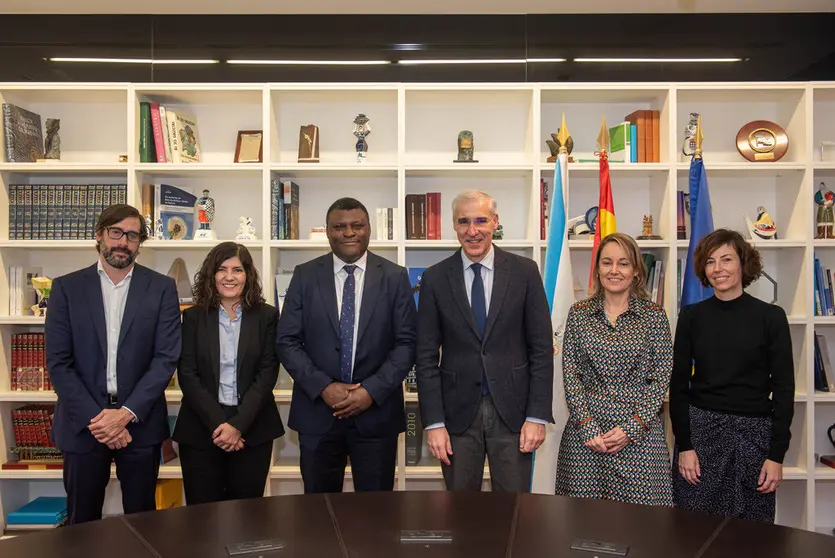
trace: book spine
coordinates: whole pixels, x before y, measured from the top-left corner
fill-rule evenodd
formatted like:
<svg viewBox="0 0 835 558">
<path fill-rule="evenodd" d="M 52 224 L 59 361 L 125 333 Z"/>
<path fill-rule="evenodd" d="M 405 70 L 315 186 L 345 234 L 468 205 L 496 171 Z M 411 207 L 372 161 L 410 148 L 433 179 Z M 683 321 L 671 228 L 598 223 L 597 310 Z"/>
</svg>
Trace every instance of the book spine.
<svg viewBox="0 0 835 558">
<path fill-rule="evenodd" d="M 163 132 L 164 132 L 160 115 L 160 103 L 150 102 L 150 111 L 153 137 L 156 156 L 156 162 L 161 163 L 167 163 L 165 146 L 163 136 Z"/>
<path fill-rule="evenodd" d="M 12 129 L 11 114 L 11 105 L 4 103 L 2 107 L 3 109 L 4 135 L 6 151 L 5 155 L 6 157 L 6 162 L 15 162 L 14 149 L 14 137 Z"/>
</svg>

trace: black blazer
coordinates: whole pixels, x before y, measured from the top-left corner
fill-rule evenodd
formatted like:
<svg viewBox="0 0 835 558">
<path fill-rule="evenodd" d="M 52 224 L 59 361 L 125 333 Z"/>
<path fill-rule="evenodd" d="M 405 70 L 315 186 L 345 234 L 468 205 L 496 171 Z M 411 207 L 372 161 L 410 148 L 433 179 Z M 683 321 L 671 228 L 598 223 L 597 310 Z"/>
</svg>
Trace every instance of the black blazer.
<svg viewBox="0 0 835 558">
<path fill-rule="evenodd" d="M 274 346 L 278 313 L 274 306 L 263 304 L 243 311 L 238 348 L 237 383 L 239 398 L 237 414 L 228 420 L 218 400 L 219 378 L 219 326 L 217 309 L 206 311 L 198 307 L 190 307 L 183 312 L 182 351 L 178 369 L 178 380 L 183 393 L 183 399 L 172 438 L 178 442 L 197 447 L 209 447 L 213 445 L 211 434 L 218 425 L 227 422 L 242 432 L 246 445 L 252 446 L 281 437 L 285 431 L 275 403 L 273 392 L 277 379 L 279 367 Z"/>
<path fill-rule="evenodd" d="M 355 418 L 358 430 L 364 435 L 373 437 L 394 434 L 405 431 L 405 419 L 402 383 L 413 364 L 415 356 L 416 311 L 407 269 L 372 253 L 368 252 L 357 336 L 357 346 L 353 371 L 353 382 L 362 384 L 373 398 L 373 405 Z M 333 411 L 319 395 L 330 382 L 340 381 L 340 340 L 333 258 L 330 253 L 296 267 L 287 292 L 278 329 L 277 344 L 279 358 L 295 382 L 289 418 L 289 427 L 303 434 L 324 434 L 334 423 Z"/>
<path fill-rule="evenodd" d="M 491 395 L 499 414 L 511 430 L 519 432 L 527 416 L 552 422 L 553 374 L 553 339 L 549 308 L 538 268 L 533 261 L 495 247 L 493 284 L 484 339 L 478 335 L 465 288 L 461 250 L 457 250 L 452 256 L 429 268 L 422 275 L 419 302 L 417 361 L 416 374 L 423 427 L 444 421 L 449 433 L 462 434 L 473 420 L 480 400 L 483 373 L 486 373 Z"/>
</svg>

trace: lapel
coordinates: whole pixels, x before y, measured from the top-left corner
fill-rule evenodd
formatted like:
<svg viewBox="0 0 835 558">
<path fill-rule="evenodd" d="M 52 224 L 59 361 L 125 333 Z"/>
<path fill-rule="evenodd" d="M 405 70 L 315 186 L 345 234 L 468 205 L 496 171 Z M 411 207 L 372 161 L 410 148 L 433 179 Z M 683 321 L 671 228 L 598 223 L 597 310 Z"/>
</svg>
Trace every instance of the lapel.
<svg viewBox="0 0 835 558">
<path fill-rule="evenodd" d="M 339 332 L 337 302 L 335 288 L 335 282 L 333 268 L 333 255 L 329 254 L 319 259 L 318 282 L 321 299 L 336 336 L 339 337 Z"/>
<path fill-rule="evenodd" d="M 102 355 L 107 356 L 106 328 L 106 324 L 100 279 L 97 269 L 97 264 L 93 264 L 85 273 L 85 293 L 87 301 L 92 317 L 92 321 L 99 343 Z"/>
<path fill-rule="evenodd" d="M 494 246 L 494 262 L 493 283 L 490 301 L 490 307 L 485 328 L 485 339 L 489 338 L 490 333 L 496 321 L 504 300 L 509 282 L 510 274 L 510 260 L 505 252 Z"/>
<path fill-rule="evenodd" d="M 209 350 L 209 355 L 214 383 L 212 393 L 217 394 L 219 387 L 219 312 L 223 310 L 219 308 L 217 309 L 210 309 L 207 311 L 201 311 L 201 315 L 204 321 L 206 329 L 206 339 Z"/>
<path fill-rule="evenodd" d="M 370 322 L 380 293 L 379 285 L 383 276 L 382 259 L 371 252 L 367 252 L 367 257 L 365 275 L 363 284 L 362 303 L 360 308 L 359 327 L 357 341 L 358 345 L 362 340 L 362 337 Z"/>
<path fill-rule="evenodd" d="M 461 249 L 458 249 L 453 256 L 448 259 L 447 271 L 447 275 L 452 291 L 452 295 L 465 321 L 476 336 L 480 338 L 468 300 L 468 296 L 466 292 L 463 270 L 463 263 L 461 257 Z"/>
<path fill-rule="evenodd" d="M 258 313 L 254 307 L 250 309 L 244 309 L 242 313 L 237 355 L 237 365 L 236 376 L 240 385 L 241 377 L 241 370 L 244 369 L 243 364 L 246 357 L 250 340 L 257 341 L 258 323 L 257 324 Z M 238 391 L 241 392 L 241 387 L 239 386 Z"/>
<path fill-rule="evenodd" d="M 150 283 L 149 275 L 142 266 L 134 265 L 133 274 L 131 278 L 126 303 L 125 309 L 121 323 L 119 341 L 118 346 L 121 346 L 130 328 L 136 313 L 141 304 Z"/>
</svg>

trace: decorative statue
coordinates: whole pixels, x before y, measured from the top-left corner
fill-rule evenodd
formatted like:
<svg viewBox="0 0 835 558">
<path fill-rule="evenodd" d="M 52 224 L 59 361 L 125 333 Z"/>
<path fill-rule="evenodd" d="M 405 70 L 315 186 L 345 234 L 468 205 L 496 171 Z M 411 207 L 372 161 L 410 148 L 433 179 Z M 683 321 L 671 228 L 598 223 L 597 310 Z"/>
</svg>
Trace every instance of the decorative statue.
<svg viewBox="0 0 835 558">
<path fill-rule="evenodd" d="M 163 222 L 161 218 L 157 218 L 156 220 L 155 227 L 155 236 L 157 240 L 160 240 L 164 239 L 163 226 Z"/>
<path fill-rule="evenodd" d="M 776 224 L 762 205 L 757 208 L 757 221 L 752 223 L 748 214 L 744 214 L 750 237 L 753 241 L 758 238 L 768 240 L 777 238 L 777 231 Z"/>
<path fill-rule="evenodd" d="M 687 157 L 691 157 L 694 155 L 696 148 L 696 138 L 698 126 L 699 113 L 689 113 L 690 119 L 684 131 L 684 140 L 682 146 L 682 154 Z"/>
<path fill-rule="evenodd" d="M 547 162 L 551 163 L 555 162 L 559 154 L 559 150 L 562 145 L 559 139 L 559 134 L 560 130 L 558 127 L 558 132 L 550 134 L 552 140 L 546 140 L 546 144 L 548 145 L 551 155 L 547 158 Z M 573 138 L 568 135 L 565 146 L 569 155 L 572 153 L 574 145 Z M 574 162 L 573 157 L 568 156 L 568 162 Z"/>
<path fill-rule="evenodd" d="M 357 138 L 357 141 L 355 147 L 357 154 L 357 162 L 360 163 L 365 160 L 368 147 L 367 143 L 364 139 L 372 132 L 369 123 L 369 118 L 364 114 L 360 113 L 355 118 L 353 122 L 355 126 L 353 133 Z"/>
<path fill-rule="evenodd" d="M 145 216 L 145 225 L 148 237 L 153 239 L 153 221 L 150 215 L 146 213 Z"/>
<path fill-rule="evenodd" d="M 199 227 L 194 237 L 197 240 L 204 239 L 215 240 L 216 236 L 214 232 L 210 227 L 215 215 L 215 203 L 208 189 L 203 189 L 202 196 L 197 201 L 196 206 L 198 210 L 198 215 Z"/>
<path fill-rule="evenodd" d="M 237 233 L 236 240 L 257 240 L 256 230 L 250 217 L 242 216 L 239 219 L 239 225 L 237 229 Z"/>
<path fill-rule="evenodd" d="M 473 159 L 474 153 L 473 132 L 465 130 L 459 133 L 458 138 L 458 158 L 452 162 L 459 163 L 477 163 L 478 161 Z"/>
<path fill-rule="evenodd" d="M 33 287 L 38 296 L 38 303 L 32 306 L 31 309 L 36 317 L 45 317 L 46 315 L 48 305 L 48 301 L 51 291 L 52 279 L 46 277 L 36 276 L 31 278 Z"/>
<path fill-rule="evenodd" d="M 44 143 L 44 154 L 45 159 L 60 160 L 61 154 L 61 142 L 59 134 L 60 124 L 60 119 L 48 118 L 45 125 L 46 135 Z"/>
<path fill-rule="evenodd" d="M 499 240 L 503 239 L 503 233 L 504 235 L 503 227 L 500 223 L 497 228 L 493 231 L 492 236 L 492 240 Z"/>
<path fill-rule="evenodd" d="M 819 188 L 815 194 L 815 201 L 817 205 L 816 230 L 815 239 L 831 239 L 835 238 L 835 217 L 833 217 L 833 204 L 835 204 L 835 193 L 827 189 L 824 183 L 821 181 Z"/>
<path fill-rule="evenodd" d="M 642 234 L 636 238 L 642 240 L 659 240 L 662 238 L 660 236 L 653 233 L 653 219 L 651 215 L 644 215 L 643 217 Z"/>
</svg>

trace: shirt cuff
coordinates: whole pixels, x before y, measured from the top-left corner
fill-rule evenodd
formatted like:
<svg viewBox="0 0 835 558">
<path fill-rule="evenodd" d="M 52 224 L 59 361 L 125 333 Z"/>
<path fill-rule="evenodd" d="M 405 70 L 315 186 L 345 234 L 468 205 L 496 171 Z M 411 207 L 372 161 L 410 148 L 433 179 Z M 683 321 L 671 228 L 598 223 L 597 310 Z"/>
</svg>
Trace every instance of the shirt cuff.
<svg viewBox="0 0 835 558">
<path fill-rule="evenodd" d="M 529 422 L 537 424 L 544 424 L 542 425 L 548 424 L 548 422 L 544 420 L 533 417 L 526 417 L 526 422 Z"/>
<path fill-rule="evenodd" d="M 445 423 L 441 422 L 437 422 L 439 423 L 434 423 L 426 427 L 425 430 L 429 430 L 439 428 L 445 427 Z"/>
<path fill-rule="evenodd" d="M 125 406 L 122 407 L 122 408 L 130 412 L 133 417 L 134 418 L 130 421 L 135 423 L 138 422 L 138 418 L 134 412 L 129 408 Z"/>
</svg>

